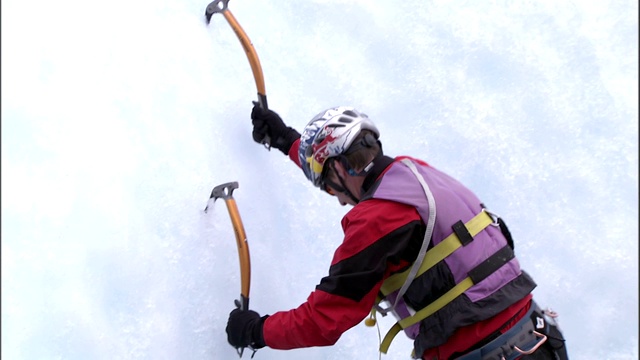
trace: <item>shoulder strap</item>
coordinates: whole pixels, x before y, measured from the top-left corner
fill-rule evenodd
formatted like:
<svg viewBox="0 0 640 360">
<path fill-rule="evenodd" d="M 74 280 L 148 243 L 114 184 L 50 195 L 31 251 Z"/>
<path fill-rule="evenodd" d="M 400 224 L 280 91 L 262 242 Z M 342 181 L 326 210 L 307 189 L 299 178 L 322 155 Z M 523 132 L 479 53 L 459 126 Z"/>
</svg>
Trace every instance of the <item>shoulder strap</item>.
<svg viewBox="0 0 640 360">
<path fill-rule="evenodd" d="M 426 223 L 426 229 L 424 238 L 416 259 L 410 268 L 404 272 L 403 283 L 399 288 L 399 292 L 393 304 L 387 308 L 382 308 L 376 304 L 376 310 L 385 315 L 394 309 L 410 285 L 417 275 L 427 253 L 428 246 L 432 236 L 436 215 L 436 207 L 434 198 L 428 185 L 421 174 L 418 171 L 414 163 L 408 159 L 404 159 L 400 162 L 408 167 L 412 172 L 422 187 L 427 198 L 429 214 Z"/>
</svg>

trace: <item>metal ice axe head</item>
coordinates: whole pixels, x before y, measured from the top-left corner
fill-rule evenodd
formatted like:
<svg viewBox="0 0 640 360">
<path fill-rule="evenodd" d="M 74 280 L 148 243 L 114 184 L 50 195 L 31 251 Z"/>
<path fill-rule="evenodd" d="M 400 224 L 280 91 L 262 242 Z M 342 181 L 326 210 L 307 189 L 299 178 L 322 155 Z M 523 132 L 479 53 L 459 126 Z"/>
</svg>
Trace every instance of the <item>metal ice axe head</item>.
<svg viewBox="0 0 640 360">
<path fill-rule="evenodd" d="M 221 13 L 227 10 L 228 6 L 228 1 L 230 0 L 213 0 L 206 8 L 205 14 L 206 16 L 207 23 L 208 25 L 210 21 L 213 14 L 217 13 Z"/>
<path fill-rule="evenodd" d="M 223 200 L 231 199 L 233 191 L 239 187 L 238 182 L 228 182 L 230 183 L 225 183 L 217 186 L 213 188 L 210 198 L 216 200 L 219 198 L 225 199 Z"/>
<path fill-rule="evenodd" d="M 224 183 L 213 188 L 212 193 L 211 191 L 210 199 L 216 200 L 220 198 L 226 201 L 233 199 L 232 195 L 233 191 L 239 187 L 238 182 L 236 181 L 234 182 Z M 204 210 L 205 214 L 209 207 L 208 203 Z"/>
</svg>

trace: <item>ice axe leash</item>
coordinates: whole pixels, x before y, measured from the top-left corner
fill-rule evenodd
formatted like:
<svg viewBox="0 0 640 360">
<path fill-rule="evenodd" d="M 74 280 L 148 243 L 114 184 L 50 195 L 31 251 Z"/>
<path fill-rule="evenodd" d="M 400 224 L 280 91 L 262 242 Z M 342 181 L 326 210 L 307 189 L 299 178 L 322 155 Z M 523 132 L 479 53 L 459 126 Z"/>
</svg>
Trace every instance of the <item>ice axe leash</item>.
<svg viewBox="0 0 640 360">
<path fill-rule="evenodd" d="M 236 202 L 232 195 L 234 190 L 238 188 L 238 182 L 229 182 L 214 187 L 211 193 L 209 200 L 213 199 L 214 201 L 220 198 L 225 201 L 232 223 L 235 235 L 238 250 L 241 276 L 241 291 L 240 298 L 235 300 L 235 305 L 242 310 L 249 310 L 249 299 L 251 272 L 249 249 L 247 239 Z M 245 348 L 236 348 L 236 349 L 241 358 Z M 207 212 L 208 208 L 208 204 L 203 211 Z"/>
<path fill-rule="evenodd" d="M 206 8 L 205 13 L 207 24 L 209 24 L 214 13 L 222 13 L 225 18 L 234 31 L 240 41 L 243 48 L 249 61 L 253 74 L 256 85 L 258 98 L 257 102 L 264 110 L 268 109 L 264 78 L 262 70 L 258 56 L 249 38 L 232 13 L 228 8 L 228 4 L 229 0 L 213 0 Z M 271 147 L 269 135 L 265 135 L 261 142 L 268 150 Z"/>
</svg>

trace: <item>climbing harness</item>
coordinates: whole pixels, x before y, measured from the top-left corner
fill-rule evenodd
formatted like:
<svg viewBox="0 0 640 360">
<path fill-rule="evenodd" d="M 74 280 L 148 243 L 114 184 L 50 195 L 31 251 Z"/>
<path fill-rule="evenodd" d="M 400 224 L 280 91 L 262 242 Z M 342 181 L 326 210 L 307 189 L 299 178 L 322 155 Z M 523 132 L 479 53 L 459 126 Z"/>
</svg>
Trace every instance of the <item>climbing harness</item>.
<svg viewBox="0 0 640 360">
<path fill-rule="evenodd" d="M 517 322 L 514 326 L 487 344 L 482 347 L 455 359 L 458 360 L 514 360 L 524 355 L 528 355 L 533 353 L 549 340 L 550 327 L 556 323 L 552 320 L 548 322 L 549 318 L 558 317 L 555 313 L 550 314 L 545 310 L 541 310 L 533 300 L 531 306 L 524 317 Z"/>
</svg>

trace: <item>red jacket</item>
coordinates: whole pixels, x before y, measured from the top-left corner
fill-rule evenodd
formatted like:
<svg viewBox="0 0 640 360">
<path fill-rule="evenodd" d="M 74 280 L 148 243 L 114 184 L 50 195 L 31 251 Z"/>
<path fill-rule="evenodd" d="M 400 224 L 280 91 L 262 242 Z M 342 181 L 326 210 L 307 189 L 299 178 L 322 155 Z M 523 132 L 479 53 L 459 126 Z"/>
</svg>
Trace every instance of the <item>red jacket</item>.
<svg viewBox="0 0 640 360">
<path fill-rule="evenodd" d="M 288 349 L 315 346 L 333 345 L 345 331 L 358 324 L 369 314 L 383 281 L 392 274 L 404 270 L 414 261 L 425 234 L 425 225 L 415 207 L 392 201 L 372 198 L 361 202 L 345 215 L 342 221 L 344 240 L 336 250 L 327 276 L 323 278 L 305 302 L 296 309 L 278 312 L 268 317 L 264 323 L 263 334 L 266 345 L 275 349 Z M 456 352 L 463 352 L 502 327 L 529 303 L 530 296 L 515 303 L 494 317 L 459 329 L 444 344 L 425 351 L 423 359 L 445 358 Z M 298 141 L 289 152 L 291 159 L 299 165 L 297 155 Z"/>
</svg>

